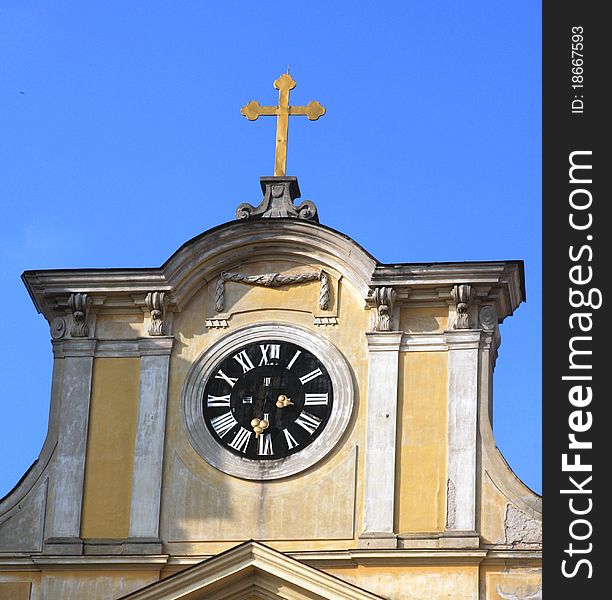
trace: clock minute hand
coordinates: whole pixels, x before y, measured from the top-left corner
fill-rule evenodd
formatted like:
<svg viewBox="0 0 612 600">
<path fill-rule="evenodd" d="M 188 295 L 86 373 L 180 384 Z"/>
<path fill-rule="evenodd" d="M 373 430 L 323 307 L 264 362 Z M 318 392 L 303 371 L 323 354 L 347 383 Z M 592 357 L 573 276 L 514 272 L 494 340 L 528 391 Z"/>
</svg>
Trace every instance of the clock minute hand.
<svg viewBox="0 0 612 600">
<path fill-rule="evenodd" d="M 257 439 L 262 432 L 269 427 L 269 422 L 265 419 L 253 418 L 250 423 L 252 428 L 255 433 L 255 436 Z"/>
</svg>

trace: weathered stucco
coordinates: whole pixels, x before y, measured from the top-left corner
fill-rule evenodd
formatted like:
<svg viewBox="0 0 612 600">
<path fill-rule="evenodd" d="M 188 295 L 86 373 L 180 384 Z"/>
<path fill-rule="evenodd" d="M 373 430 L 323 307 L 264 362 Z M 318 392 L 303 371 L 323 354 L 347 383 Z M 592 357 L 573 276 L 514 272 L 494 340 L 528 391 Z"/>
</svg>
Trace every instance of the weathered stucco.
<svg viewBox="0 0 612 600">
<path fill-rule="evenodd" d="M 122 539 L 128 536 L 134 455 L 139 374 L 139 360 L 135 358 L 96 358 L 94 366 L 84 490 L 81 534 L 83 538 L 111 538 Z"/>
<path fill-rule="evenodd" d="M 214 229 L 184 245 L 161 269 L 87 272 L 39 271 L 24 277 L 35 302 L 50 323 L 55 356 L 49 433 L 38 462 L 0 505 L 0 599 L 58 600 L 113 599 L 178 572 L 229 549 L 250 538 L 263 541 L 273 551 L 252 547 L 268 556 L 271 571 L 253 576 L 260 583 L 284 562 L 292 562 L 291 572 L 318 592 L 298 591 L 267 580 L 282 598 L 334 598 L 330 574 L 361 588 L 359 598 L 426 600 L 538 600 L 541 596 L 541 500 L 518 481 L 495 447 L 490 421 L 492 371 L 499 341 L 495 320 L 479 324 L 479 301 L 501 320 L 512 313 L 524 297 L 520 267 L 514 262 L 380 265 L 348 237 L 310 222 L 272 220 L 268 223 L 233 223 Z M 208 464 L 191 442 L 185 426 L 182 399 L 189 371 L 213 344 L 223 345 L 226 334 L 263 323 L 293 326 L 331 344 L 347 364 L 354 394 L 351 416 L 336 445 L 327 455 L 300 472 L 271 481 L 253 481 L 230 475 Z M 233 271 L 248 275 L 318 273 L 324 270 L 329 283 L 328 297 L 321 307 L 321 279 L 274 288 L 225 280 L 222 312 L 216 310 L 220 272 Z M 77 288 L 92 297 L 87 337 L 72 337 L 69 297 Z M 453 295 L 458 284 L 475 288 L 467 329 L 460 327 Z M 152 292 L 165 299 L 158 331 L 152 333 L 153 314 L 145 299 Z M 368 449 L 380 451 L 370 455 L 372 468 L 366 469 Z M 380 307 L 383 296 L 396 305 Z M 462 370 L 469 365 L 469 386 Z M 368 520 L 379 529 L 368 531 Z"/>
<path fill-rule="evenodd" d="M 400 354 L 400 397 L 398 426 L 396 506 L 396 531 L 400 533 L 437 532 L 444 530 L 446 509 L 447 369 L 447 354 L 442 352 L 408 352 Z"/>
<path fill-rule="evenodd" d="M 354 524 L 362 501 L 358 483 L 361 457 L 358 451 L 363 436 L 364 392 L 362 385 L 367 373 L 367 350 L 364 337 L 355 335 L 353 327 L 366 328 L 369 316 L 358 296 L 348 285 L 342 282 L 332 290 L 336 298 L 338 326 L 315 327 L 312 314 L 303 310 L 306 305 L 316 310 L 318 298 L 318 282 L 312 282 L 279 289 L 263 288 L 236 283 L 226 284 L 226 307 L 232 314 L 231 324 L 233 330 L 253 323 L 279 321 L 302 326 L 331 341 L 350 362 L 356 387 L 353 416 L 339 445 L 330 455 L 305 473 L 275 482 L 252 482 L 228 476 L 207 464 L 192 447 L 186 434 L 180 413 L 181 395 L 186 375 L 193 362 L 215 341 L 223 336 L 225 331 L 204 327 L 204 318 L 211 309 L 213 283 L 194 296 L 186 309 L 175 316 L 174 327 L 179 339 L 171 359 L 165 456 L 174 458 L 165 461 L 161 536 L 178 549 L 180 542 L 187 542 L 191 551 L 215 552 L 227 548 L 227 542 L 251 538 L 264 540 L 295 539 L 298 547 L 307 547 L 311 540 L 353 540 L 356 534 Z M 303 271 L 321 268 L 317 265 L 270 261 L 249 266 L 252 272 L 290 272 L 300 266 Z"/>
</svg>

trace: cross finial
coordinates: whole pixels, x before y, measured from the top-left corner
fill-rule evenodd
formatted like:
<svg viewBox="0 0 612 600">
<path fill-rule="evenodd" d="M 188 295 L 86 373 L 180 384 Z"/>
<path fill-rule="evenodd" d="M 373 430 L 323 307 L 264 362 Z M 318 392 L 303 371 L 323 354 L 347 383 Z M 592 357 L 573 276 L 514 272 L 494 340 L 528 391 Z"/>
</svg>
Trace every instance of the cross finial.
<svg viewBox="0 0 612 600">
<path fill-rule="evenodd" d="M 286 172 L 286 165 L 288 130 L 288 116 L 301 115 L 307 116 L 309 120 L 316 120 L 325 114 L 325 109 L 318 101 L 311 101 L 305 106 L 289 106 L 289 92 L 296 87 L 296 83 L 289 73 L 289 66 L 287 72 L 283 74 L 274 82 L 274 86 L 279 92 L 278 106 L 262 106 L 256 101 L 252 101 L 240 109 L 241 113 L 249 120 L 254 121 L 260 116 L 277 116 L 276 148 L 274 176 L 284 176 Z"/>
</svg>

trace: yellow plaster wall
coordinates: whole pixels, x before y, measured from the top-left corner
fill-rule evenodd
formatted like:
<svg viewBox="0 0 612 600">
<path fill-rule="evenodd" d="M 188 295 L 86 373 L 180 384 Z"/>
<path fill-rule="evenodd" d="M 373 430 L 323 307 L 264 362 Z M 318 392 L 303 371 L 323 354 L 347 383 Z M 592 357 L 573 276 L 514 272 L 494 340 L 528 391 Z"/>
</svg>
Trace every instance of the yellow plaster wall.
<svg viewBox="0 0 612 600">
<path fill-rule="evenodd" d="M 448 308 L 444 307 L 439 308 L 428 307 L 400 308 L 400 330 L 408 332 L 423 332 L 442 331 L 448 328 Z"/>
<path fill-rule="evenodd" d="M 128 537 L 139 384 L 140 362 L 138 358 L 98 358 L 94 361 L 84 488 L 81 532 L 82 538 L 124 538 Z"/>
<path fill-rule="evenodd" d="M 178 338 L 171 357 L 164 471 L 164 490 L 162 498 L 161 535 L 173 551 L 212 553 L 221 551 L 239 541 L 250 538 L 281 543 L 289 549 L 346 548 L 354 546 L 357 527 L 361 525 L 362 490 L 360 475 L 363 471 L 365 392 L 367 388 L 367 346 L 364 333 L 368 329 L 369 311 L 365 310 L 363 299 L 343 280 L 339 281 L 332 273 L 332 307 L 337 310 L 338 326 L 315 327 L 313 313 L 325 314 L 318 309 L 319 281 L 274 289 L 230 283 L 226 285 L 226 312 L 231 314 L 230 327 L 235 330 L 248 324 L 275 321 L 299 325 L 332 342 L 344 355 L 353 372 L 355 388 L 353 416 L 337 448 L 315 466 L 295 476 L 265 483 L 242 480 L 222 473 L 209 465 L 194 450 L 187 438 L 180 414 L 181 391 L 189 368 L 210 345 L 228 333 L 228 329 L 207 329 L 204 320 L 214 314 L 215 281 L 196 294 L 184 309 L 174 317 L 173 329 Z M 240 272 L 301 272 L 319 270 L 321 265 L 300 265 L 284 261 L 264 261 L 240 266 Z M 220 527 L 202 506 L 221 506 L 224 526 Z M 315 506 L 306 501 L 322 493 Z"/>
<path fill-rule="evenodd" d="M 483 471 L 482 478 L 481 517 L 481 534 L 484 543 L 505 543 L 505 518 L 507 508 L 510 502 L 506 496 L 498 489 L 486 471 Z"/>
<path fill-rule="evenodd" d="M 31 582 L 25 582 L 0 582 L 0 600 L 29 600 L 32 586 Z"/>
<path fill-rule="evenodd" d="M 324 568 L 325 571 L 355 585 L 392 600 L 474 600 L 478 598 L 479 576 L 478 566 L 468 565 L 456 565 L 448 564 L 444 565 L 394 566 L 384 565 L 377 566 L 361 565 L 356 567 L 338 568 Z"/>
<path fill-rule="evenodd" d="M 141 570 L 82 570 L 62 571 L 56 570 L 43 572 L 41 579 L 41 597 L 45 600 L 114 600 L 154 582 L 159 579 L 158 571 L 154 570 L 145 571 Z"/>
<path fill-rule="evenodd" d="M 503 565 L 483 565 L 481 569 L 481 583 L 480 587 L 482 600 L 505 600 L 512 597 L 521 598 L 536 598 L 539 591 L 541 599 L 542 585 L 542 576 L 541 565 L 527 566 L 515 568 L 509 568 Z"/>
<path fill-rule="evenodd" d="M 398 425 L 398 449 L 396 465 L 396 510 L 395 521 L 396 531 L 400 533 L 443 531 L 445 526 L 446 494 L 447 412 L 447 354 L 443 352 L 405 352 L 400 354 Z"/>
<path fill-rule="evenodd" d="M 97 339 L 134 339 L 144 335 L 143 320 L 143 315 L 142 314 L 97 314 L 95 331 Z"/>
</svg>

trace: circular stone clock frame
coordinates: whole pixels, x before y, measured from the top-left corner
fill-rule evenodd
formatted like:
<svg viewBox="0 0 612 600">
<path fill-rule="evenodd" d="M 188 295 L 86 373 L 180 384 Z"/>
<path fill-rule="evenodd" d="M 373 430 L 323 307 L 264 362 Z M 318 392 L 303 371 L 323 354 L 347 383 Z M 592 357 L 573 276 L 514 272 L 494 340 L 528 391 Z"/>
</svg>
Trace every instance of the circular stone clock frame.
<svg viewBox="0 0 612 600">
<path fill-rule="evenodd" d="M 302 472 L 324 458 L 336 445 L 347 428 L 352 413 L 354 396 L 352 379 L 348 365 L 342 354 L 331 342 L 301 327 L 278 323 L 265 323 L 245 327 L 230 333 L 212 344 L 195 362 L 188 373 L 183 389 L 181 409 L 184 424 L 190 441 L 195 449 L 209 464 L 226 473 L 243 479 L 254 480 L 271 480 L 283 478 Z M 204 391 L 219 362 L 247 344 L 275 340 L 299 345 L 319 359 L 329 374 L 333 388 L 334 400 L 327 424 L 315 440 L 301 451 L 279 459 L 255 460 L 236 455 L 219 444 L 205 423 L 203 407 Z"/>
</svg>

